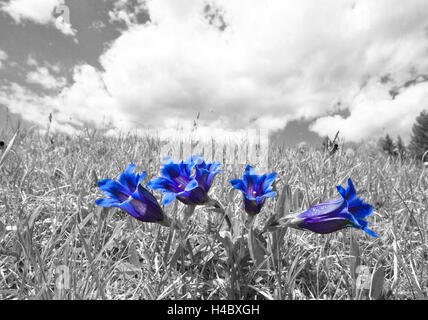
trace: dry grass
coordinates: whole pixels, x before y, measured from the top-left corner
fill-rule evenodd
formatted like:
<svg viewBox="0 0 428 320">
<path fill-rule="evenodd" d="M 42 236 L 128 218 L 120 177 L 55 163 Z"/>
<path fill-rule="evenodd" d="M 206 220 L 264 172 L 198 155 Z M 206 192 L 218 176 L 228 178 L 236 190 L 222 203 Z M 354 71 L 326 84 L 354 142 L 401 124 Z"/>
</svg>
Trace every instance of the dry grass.
<svg viewBox="0 0 428 320">
<path fill-rule="evenodd" d="M 101 194 L 96 184 L 98 179 L 117 177 L 131 162 L 137 163 L 137 171 L 147 171 L 146 183 L 160 173 L 159 143 L 151 139 L 128 136 L 112 139 L 89 133 L 73 138 L 57 135 L 50 138 L 26 131 L 20 132 L 0 167 L 0 299 L 317 299 L 367 299 L 368 291 L 356 289 L 350 266 L 356 261 L 350 254 L 350 229 L 323 236 L 297 230 L 286 230 L 253 235 L 256 247 L 249 251 L 246 239 L 248 220 L 242 209 L 242 196 L 231 191 L 230 179 L 242 177 L 244 165 L 229 165 L 226 172 L 218 174 L 210 194 L 224 204 L 234 226 L 234 233 L 228 238 L 221 217 L 204 207 L 198 207 L 183 230 L 174 231 L 156 224 L 140 223 L 117 209 L 102 209 L 93 203 Z M 428 224 L 427 217 L 428 180 L 424 166 L 408 160 L 402 162 L 386 157 L 371 146 L 361 146 L 351 158 L 340 151 L 331 157 L 316 150 L 302 151 L 272 147 L 269 154 L 270 171 L 278 172 L 276 190 L 289 192 L 283 204 L 286 210 L 299 211 L 311 205 L 337 196 L 335 185 L 346 185 L 347 177 L 352 177 L 358 191 L 365 201 L 374 205 L 377 209 L 369 219 L 371 228 L 382 237 L 375 239 L 358 230 L 352 230 L 361 264 L 382 275 L 382 299 L 421 299 L 427 297 L 428 277 Z M 259 231 L 279 205 L 279 197 L 267 201 L 255 224 Z M 174 203 L 165 209 L 167 216 L 178 218 L 184 209 L 181 203 Z M 69 280 L 70 287 L 60 287 L 61 279 Z M 15 132 L 7 132 L 2 135 L 8 142 Z M 262 260 L 254 263 L 254 250 Z"/>
</svg>

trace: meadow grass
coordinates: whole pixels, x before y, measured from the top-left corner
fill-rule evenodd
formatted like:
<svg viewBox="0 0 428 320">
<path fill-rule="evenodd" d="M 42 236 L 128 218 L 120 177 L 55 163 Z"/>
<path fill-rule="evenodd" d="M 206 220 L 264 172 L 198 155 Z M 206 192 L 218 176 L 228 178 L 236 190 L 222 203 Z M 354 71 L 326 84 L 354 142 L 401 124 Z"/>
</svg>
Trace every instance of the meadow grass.
<svg viewBox="0 0 428 320">
<path fill-rule="evenodd" d="M 279 173 L 274 186 L 280 196 L 268 200 L 255 221 L 251 221 L 243 210 L 242 195 L 232 189 L 229 180 L 242 177 L 246 164 L 227 164 L 222 167 L 227 170 L 217 175 L 209 194 L 223 205 L 231 221 L 233 230 L 228 230 L 222 215 L 208 207 L 198 206 L 182 228 L 176 229 L 137 221 L 118 208 L 99 208 L 94 201 L 102 196 L 96 182 L 105 178 L 115 178 L 132 162 L 136 163 L 138 172 L 147 171 L 144 185 L 159 175 L 161 164 L 159 153 L 161 144 L 155 139 L 129 136 L 110 138 L 88 131 L 74 137 L 58 134 L 48 136 L 21 129 L 0 168 L 0 299 L 324 299 L 425 299 L 428 294 L 428 220 L 428 181 L 425 167 L 415 161 L 390 158 L 371 145 L 362 145 L 355 150 L 355 155 L 346 155 L 341 149 L 332 156 L 314 149 L 305 150 L 270 146 L 268 171 Z M 352 178 L 360 196 L 375 207 L 375 212 L 368 219 L 370 228 L 382 236 L 376 239 L 359 230 L 346 229 L 326 235 L 291 229 L 260 232 L 272 215 L 302 211 L 317 203 L 339 196 L 335 188 L 339 184 L 346 186 L 347 177 Z M 358 264 L 369 270 L 372 291 L 381 289 L 379 294 L 370 293 L 370 288 L 358 288 L 356 269 Z M 164 210 L 171 219 L 181 219 L 185 207 L 176 201 Z M 253 222 L 256 230 L 248 247 L 247 228 Z M 1 137 L 8 142 L 12 138 L 13 132 L 5 131 Z M 154 191 L 155 196 L 160 200 L 162 195 Z"/>
</svg>

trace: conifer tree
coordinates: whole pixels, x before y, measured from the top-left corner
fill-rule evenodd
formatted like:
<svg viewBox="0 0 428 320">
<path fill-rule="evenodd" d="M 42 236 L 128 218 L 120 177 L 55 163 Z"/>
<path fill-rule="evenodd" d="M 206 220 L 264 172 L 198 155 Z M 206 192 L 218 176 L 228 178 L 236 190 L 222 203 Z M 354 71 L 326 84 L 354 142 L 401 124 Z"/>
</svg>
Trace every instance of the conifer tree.
<svg viewBox="0 0 428 320">
<path fill-rule="evenodd" d="M 407 151 L 405 146 L 400 135 L 399 137 L 398 135 L 397 140 L 395 144 L 396 146 L 395 153 L 402 159 L 404 159 L 406 157 L 406 153 Z"/>
<path fill-rule="evenodd" d="M 388 133 L 385 137 L 385 138 L 380 139 L 379 144 L 382 150 L 388 154 L 392 156 L 396 156 L 397 155 L 395 151 L 396 146 L 395 145 L 393 141 L 390 137 Z"/>
<path fill-rule="evenodd" d="M 428 149 L 428 111 L 424 109 L 416 119 L 412 129 L 412 135 L 409 147 L 411 154 L 418 159 L 422 160 L 422 156 Z M 424 160 L 427 161 L 427 159 Z"/>
</svg>

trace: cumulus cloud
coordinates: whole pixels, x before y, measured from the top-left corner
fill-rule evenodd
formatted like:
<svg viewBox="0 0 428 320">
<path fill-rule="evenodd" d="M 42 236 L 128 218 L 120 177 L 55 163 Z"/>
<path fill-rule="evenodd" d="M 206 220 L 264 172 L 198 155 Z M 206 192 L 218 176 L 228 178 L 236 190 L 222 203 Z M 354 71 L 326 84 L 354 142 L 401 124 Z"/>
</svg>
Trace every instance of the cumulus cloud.
<svg viewBox="0 0 428 320">
<path fill-rule="evenodd" d="M 0 5 L 0 10 L 10 15 L 16 23 L 25 23 L 26 21 L 30 21 L 34 23 L 45 25 L 51 25 L 56 27 L 60 31 L 66 35 L 75 36 L 77 31 L 71 27 L 69 22 L 64 20 L 64 10 L 68 10 L 68 8 L 64 7 L 64 0 L 41 0 L 37 1 L 31 0 L 10 0 L 10 1 Z M 54 13 L 58 15 L 55 19 Z"/>
<path fill-rule="evenodd" d="M 402 85 L 428 70 L 427 9 L 426 0 L 410 0 L 405 3 L 386 0 L 356 0 L 256 1 L 249 3 L 243 0 L 147 0 L 144 6 L 151 18 L 144 24 L 137 24 L 120 0 L 115 8 L 117 14 L 111 17 L 128 21 L 128 27 L 108 48 L 99 59 L 103 70 L 98 70 L 88 65 L 77 66 L 74 72 L 74 84 L 64 89 L 58 100 L 57 114 L 71 117 L 78 122 L 97 121 L 102 117 L 116 126 L 124 128 L 140 127 L 169 128 L 175 123 L 190 124 L 197 113 L 201 111 L 200 126 L 230 130 L 254 127 L 280 129 L 289 121 L 301 118 L 314 121 L 311 129 L 323 136 L 339 129 L 347 139 L 356 141 L 377 134 L 383 130 L 399 133 L 406 136 L 417 113 L 426 106 L 428 89 L 424 82 L 408 86 Z M 342 109 L 349 109 L 349 118 L 331 115 Z M 389 93 L 393 88 L 398 88 L 395 97 Z"/>
<path fill-rule="evenodd" d="M 367 138 L 376 138 L 387 133 L 393 136 L 399 135 L 407 141 L 410 139 L 411 127 L 421 110 L 428 109 L 428 82 L 424 82 L 408 88 L 394 99 L 392 99 L 387 86 L 379 83 L 372 84 L 365 89 L 355 97 L 353 102 L 350 107 L 350 115 L 346 119 L 338 115 L 322 117 L 316 120 L 310 128 L 321 135 L 333 135 L 340 129 L 341 136 L 347 140 L 359 142 Z"/>
</svg>

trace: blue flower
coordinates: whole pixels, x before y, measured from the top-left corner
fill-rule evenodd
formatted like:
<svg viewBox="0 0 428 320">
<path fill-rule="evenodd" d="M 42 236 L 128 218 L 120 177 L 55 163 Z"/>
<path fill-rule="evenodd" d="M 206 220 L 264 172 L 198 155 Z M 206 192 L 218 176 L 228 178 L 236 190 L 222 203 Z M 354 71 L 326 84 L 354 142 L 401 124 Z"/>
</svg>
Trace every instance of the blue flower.
<svg viewBox="0 0 428 320">
<path fill-rule="evenodd" d="M 252 166 L 248 165 L 245 170 L 245 173 L 243 177 L 243 180 L 239 179 L 234 179 L 230 181 L 233 187 L 239 190 L 243 193 L 244 197 L 244 206 L 247 213 L 251 215 L 255 215 L 259 213 L 267 197 L 274 197 L 277 195 L 276 192 L 272 191 L 272 187 L 271 185 L 275 179 L 277 174 L 275 173 L 265 174 L 260 176 L 256 175 L 255 169 Z"/>
<path fill-rule="evenodd" d="M 357 194 L 351 179 L 349 177 L 347 190 L 340 186 L 336 187 L 341 196 L 341 198 L 325 202 L 314 206 L 297 216 L 298 222 L 296 227 L 306 229 L 316 233 L 325 234 L 340 230 L 341 228 L 351 227 L 363 230 L 373 237 L 379 237 L 376 233 L 367 228 L 368 224 L 364 219 L 372 214 L 374 207 L 369 204 L 363 202 L 361 198 L 357 197 Z"/>
<path fill-rule="evenodd" d="M 223 170 L 219 170 L 220 162 L 215 162 L 206 164 L 203 158 L 199 156 L 193 156 L 185 162 L 176 163 L 170 158 L 165 158 L 163 162 L 164 166 L 161 172 L 163 176 L 149 181 L 148 188 L 154 190 L 158 190 L 164 193 L 162 201 L 164 205 L 168 205 L 176 199 L 187 205 L 200 205 L 205 204 L 208 200 L 208 192 L 212 184 L 215 175 Z M 195 173 L 193 177 L 192 173 L 193 168 L 195 168 Z"/>
<path fill-rule="evenodd" d="M 163 212 L 155 197 L 146 189 L 141 184 L 146 175 L 146 171 L 140 174 L 134 174 L 135 164 L 130 164 L 123 174 L 120 175 L 118 180 L 106 179 L 99 181 L 98 186 L 104 192 L 105 198 L 97 199 L 95 203 L 103 207 L 117 207 L 123 209 L 137 219 L 144 222 L 160 222 L 164 220 Z"/>
<path fill-rule="evenodd" d="M 225 171 L 220 169 L 221 164 L 220 162 L 206 163 L 202 157 L 197 156 L 191 158 L 196 164 L 195 168 L 196 170 L 195 178 L 198 183 L 198 186 L 202 188 L 207 194 L 213 182 L 215 175 L 220 172 Z"/>
</svg>

